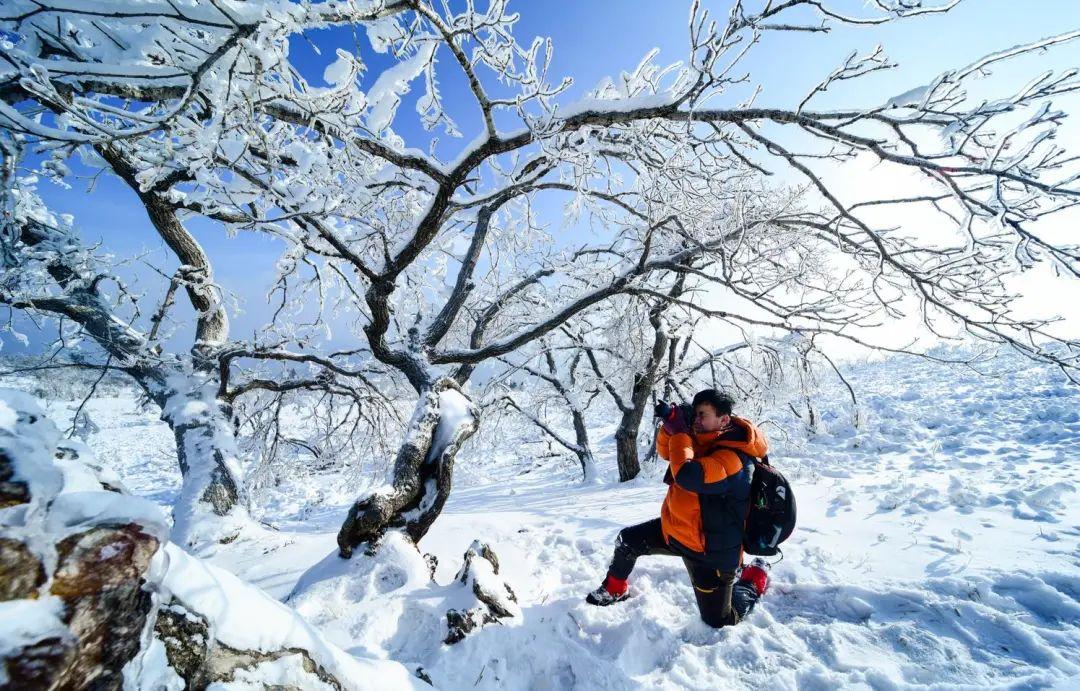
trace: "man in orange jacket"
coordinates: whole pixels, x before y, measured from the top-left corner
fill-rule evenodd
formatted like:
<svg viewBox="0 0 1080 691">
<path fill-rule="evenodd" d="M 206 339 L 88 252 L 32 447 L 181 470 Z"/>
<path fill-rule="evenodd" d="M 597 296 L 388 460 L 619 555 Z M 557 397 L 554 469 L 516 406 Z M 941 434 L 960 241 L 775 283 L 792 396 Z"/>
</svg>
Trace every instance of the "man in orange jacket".
<svg viewBox="0 0 1080 691">
<path fill-rule="evenodd" d="M 754 458 L 767 454 L 767 440 L 753 424 L 732 414 L 733 399 L 712 388 L 695 395 L 691 420 L 679 405 L 666 417 L 657 438 L 658 454 L 670 463 L 664 480 L 669 486 L 659 518 L 623 529 L 619 534 L 610 567 L 603 584 L 585 598 L 590 604 L 606 606 L 627 598 L 627 580 L 639 556 L 660 554 L 682 557 L 693 585 L 701 618 L 712 627 L 734 624 L 744 617 L 768 585 L 764 561 L 758 560 L 743 570 L 737 585 L 735 576 L 741 564 L 744 522 L 747 514 Z"/>
</svg>

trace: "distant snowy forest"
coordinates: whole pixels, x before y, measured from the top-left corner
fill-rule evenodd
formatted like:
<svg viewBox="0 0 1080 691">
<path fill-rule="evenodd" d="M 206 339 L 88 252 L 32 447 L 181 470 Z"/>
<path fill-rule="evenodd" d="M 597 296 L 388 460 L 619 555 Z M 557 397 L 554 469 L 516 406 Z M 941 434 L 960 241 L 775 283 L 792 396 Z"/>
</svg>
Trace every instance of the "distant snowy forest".
<svg viewBox="0 0 1080 691">
<path fill-rule="evenodd" d="M 873 32 L 948 15 L 959 0 L 761 0 L 686 4 L 685 54 L 667 63 L 652 49 L 578 98 L 568 98 L 575 74 L 552 71 L 553 41 L 520 32 L 521 14 L 547 12 L 542 3 L 405 0 L 8 0 L 0 10 L 0 342 L 29 354 L 0 356 L 0 683 L 12 688 L 564 688 L 993 685 L 1067 688 L 1080 679 L 1080 515 L 1074 501 L 1080 457 L 1080 346 L 1075 305 L 1054 302 L 1080 280 L 1080 247 L 1075 241 L 1080 164 L 1071 120 L 1080 74 L 1072 65 L 1026 72 L 1032 58 L 1075 61 L 1079 29 L 1005 46 L 966 65 L 941 64 L 934 80 L 879 102 L 839 104 L 833 94 L 896 69 L 886 47 L 851 55 L 790 104 L 764 104 L 748 60 L 787 34 L 834 42 L 843 27 Z M 587 609 L 580 600 L 603 577 L 617 529 L 658 516 L 666 462 L 656 454 L 654 404 L 687 401 L 705 387 L 731 393 L 738 415 L 756 421 L 800 498 L 800 524 L 759 608 L 740 625 L 714 631 L 699 622 L 681 565 L 643 559 L 635 597 L 613 609 Z M 122 188 L 114 237 L 90 237 L 77 199 L 103 199 L 104 177 Z M 266 300 L 244 305 L 214 271 L 228 263 Z M 155 253 L 133 248 L 125 222 L 136 215 Z M 355 49 L 318 49 L 337 30 L 351 35 Z M 255 314 L 259 327 L 242 333 L 232 325 Z"/>
</svg>

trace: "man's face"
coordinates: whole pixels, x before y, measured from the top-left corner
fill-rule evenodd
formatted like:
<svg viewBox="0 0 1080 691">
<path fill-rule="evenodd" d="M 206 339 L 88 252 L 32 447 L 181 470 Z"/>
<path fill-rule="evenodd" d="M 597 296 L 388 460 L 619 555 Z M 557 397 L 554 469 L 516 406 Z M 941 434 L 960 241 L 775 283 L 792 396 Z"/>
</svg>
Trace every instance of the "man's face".
<svg viewBox="0 0 1080 691">
<path fill-rule="evenodd" d="M 694 414 L 695 414 L 693 426 L 694 432 L 701 433 L 716 432 L 728 426 L 731 418 L 727 415 L 719 415 L 714 407 L 708 403 L 702 403 L 694 407 Z"/>
</svg>

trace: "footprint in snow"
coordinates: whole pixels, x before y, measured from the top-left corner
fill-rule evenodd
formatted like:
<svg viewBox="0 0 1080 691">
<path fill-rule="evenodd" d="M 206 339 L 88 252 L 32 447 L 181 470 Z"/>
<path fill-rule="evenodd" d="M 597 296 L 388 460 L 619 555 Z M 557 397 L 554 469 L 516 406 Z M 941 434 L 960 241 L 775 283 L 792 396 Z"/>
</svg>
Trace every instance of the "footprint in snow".
<svg viewBox="0 0 1080 691">
<path fill-rule="evenodd" d="M 574 544 L 580 553 L 586 555 L 591 554 L 597 551 L 597 546 L 594 541 L 583 538 L 578 538 Z"/>
</svg>

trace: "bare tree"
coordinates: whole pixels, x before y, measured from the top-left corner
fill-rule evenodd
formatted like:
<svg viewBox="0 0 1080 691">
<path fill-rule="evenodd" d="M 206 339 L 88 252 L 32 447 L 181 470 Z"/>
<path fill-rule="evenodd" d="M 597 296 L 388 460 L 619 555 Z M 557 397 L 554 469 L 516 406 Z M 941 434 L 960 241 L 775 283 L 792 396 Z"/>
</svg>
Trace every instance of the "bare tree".
<svg viewBox="0 0 1080 691">
<path fill-rule="evenodd" d="M 5 28 L 24 38 L 7 57 L 0 79 L 5 126 L 37 141 L 121 151 L 141 191 L 164 196 L 174 209 L 272 235 L 288 245 L 279 280 L 295 289 L 298 262 L 314 267 L 300 290 L 344 296 L 334 315 L 351 325 L 372 359 L 410 385 L 416 404 L 395 459 L 391 487 L 356 501 L 337 540 L 343 557 L 394 528 L 420 540 L 447 501 L 457 451 L 476 429 L 478 411 L 466 388 L 474 370 L 549 335 L 570 319 L 618 296 L 631 294 L 752 327 L 874 343 L 866 328 L 914 311 L 934 333 L 949 324 L 1075 372 L 1078 344 L 1055 338 L 1048 324 L 1016 313 L 1005 279 L 1045 260 L 1080 278 L 1080 250 L 1044 240 L 1035 223 L 1077 203 L 1075 161 L 1051 136 L 1064 117 L 1048 101 L 1078 87 L 1074 72 L 1050 73 L 992 103 L 967 98 L 964 86 L 993 63 L 1073 40 L 1075 32 L 1002 51 L 875 107 L 814 110 L 814 98 L 831 86 L 891 66 L 881 53 L 850 58 L 790 108 L 763 108 L 739 97 L 741 61 L 771 32 L 806 31 L 826 35 L 835 23 L 870 24 L 948 10 L 955 2 L 876 0 L 861 17 L 844 17 L 817 0 L 736 4 L 725 20 L 715 21 L 693 4 L 686 64 L 658 66 L 652 53 L 618 80 L 608 80 L 577 104 L 559 103 L 567 81 L 549 82 L 550 43 L 523 45 L 512 36 L 514 18 L 502 0 L 458 12 L 440 3 L 406 0 L 359 7 L 350 3 L 141 3 L 105 16 L 59 3 L 19 0 L 3 12 Z M 340 52 L 326 73 L 331 87 L 313 87 L 289 59 L 287 39 L 302 30 L 333 25 L 361 25 L 396 61 L 362 93 L 363 56 Z M 421 76 L 426 89 L 418 104 L 424 124 L 456 136 L 460 130 L 442 105 L 436 70 L 448 68 L 465 75 L 480 135 L 448 154 L 431 138 L 408 143 L 392 128 L 403 93 Z M 926 192 L 851 201 L 823 171 L 864 157 L 919 175 Z M 537 217 L 536 198 L 560 194 L 595 233 L 557 234 Z M 729 297 L 738 307 L 722 310 L 670 294 L 682 274 Z M 915 208 L 934 215 L 934 238 L 890 226 L 880 212 Z M 314 329 L 278 316 L 272 326 L 284 339 L 320 346 Z M 138 37 L 147 16 L 166 26 L 149 46 Z M 777 169 L 803 178 L 797 189 L 768 182 Z M 52 29 L 58 17 L 74 28 L 61 35 Z"/>
<path fill-rule="evenodd" d="M 755 338 L 747 334 L 725 346 L 708 349 L 692 338 L 687 341 L 688 347 L 676 365 L 669 370 L 667 381 L 680 397 L 687 399 L 689 392 L 706 386 L 728 391 L 736 400 L 739 409 L 754 417 L 766 414 L 765 423 L 771 424 L 776 413 L 785 410 L 804 424 L 809 434 L 820 433 L 820 398 L 827 378 L 837 381 L 845 390 L 850 401 L 851 424 L 856 430 L 860 427 L 862 418 L 857 393 L 835 362 L 820 347 L 813 336 L 806 337 L 796 331 L 775 339 Z"/>
<path fill-rule="evenodd" d="M 586 412 L 596 394 L 585 391 L 578 381 L 577 370 L 581 360 L 581 350 L 574 351 L 568 358 L 557 353 L 551 339 L 545 338 L 538 343 L 541 352 L 535 357 L 544 363 L 534 366 L 527 361 L 518 365 L 501 358 L 508 366 L 508 371 L 494 386 L 496 400 L 504 403 L 530 422 L 561 447 L 574 454 L 581 468 L 583 481 L 588 482 L 597 480 L 597 467 L 588 433 Z M 539 384 L 531 388 L 529 400 L 523 403 L 514 391 L 505 384 L 506 375 L 511 375 L 525 373 Z M 573 431 L 573 440 L 558 430 L 559 424 L 568 414 Z"/>
<path fill-rule="evenodd" d="M 72 326 L 95 342 L 107 356 L 107 364 L 132 376 L 162 412 L 162 418 L 173 429 L 184 485 L 174 513 L 174 540 L 191 546 L 206 540 L 233 540 L 249 524 L 243 466 L 237 447 L 234 405 L 239 397 L 267 391 L 280 397 L 308 390 L 354 402 L 378 399 L 363 367 L 351 363 L 360 350 L 311 354 L 290 352 L 289 346 L 303 340 L 271 337 L 257 343 L 230 342 L 228 316 L 207 255 L 181 220 L 203 207 L 178 190 L 197 181 L 193 168 L 168 167 L 164 172 L 153 163 L 168 162 L 171 144 L 156 137 L 164 130 L 178 137 L 203 129 L 215 106 L 215 90 L 243 58 L 242 42 L 254 36 L 262 20 L 281 28 L 258 7 L 201 6 L 163 2 L 131 7 L 118 4 L 113 11 L 36 3 L 14 3 L 2 15 L 16 47 L 3 55 L 5 71 L 0 74 L 0 119 L 9 135 L 4 141 L 5 187 L 10 202 L 5 210 L 5 302 L 22 310 L 59 317 L 61 329 Z M 168 277 L 168 289 L 143 330 L 136 324 L 145 317 L 145 305 L 85 249 L 59 215 L 47 210 L 28 184 L 21 184 L 16 170 L 24 143 L 37 141 L 53 153 L 38 172 L 58 179 L 71 175 L 62 158 L 77 151 L 96 160 L 133 190 L 154 228 L 179 265 Z M 190 353 L 167 353 L 168 329 L 177 291 L 185 292 L 195 313 Z M 259 451 L 272 461 L 279 450 L 275 433 Z M 118 299 L 100 289 L 110 280 L 118 286 Z M 252 363 L 276 363 L 272 377 Z M 54 30 L 61 18 L 71 21 L 65 31 Z M 146 31 L 146 21 L 153 19 L 157 31 Z M 235 376 L 238 362 L 244 362 L 243 376 Z M 29 110 L 11 106 L 29 100 Z"/>
<path fill-rule="evenodd" d="M 585 333 L 575 334 L 575 339 L 595 377 L 595 387 L 607 393 L 619 416 L 615 434 L 617 467 L 621 483 L 632 479 L 640 473 L 639 436 L 643 419 L 647 419 L 646 410 L 655 399 L 654 387 L 665 374 L 664 370 L 672 340 L 668 319 L 680 319 L 682 315 L 668 314 L 668 302 L 662 299 L 641 300 L 629 297 L 620 301 L 612 311 L 618 317 L 593 330 L 609 345 L 603 350 L 596 347 Z M 666 294 L 667 298 L 678 298 L 684 293 L 686 275 L 680 273 Z"/>
<path fill-rule="evenodd" d="M 227 325 L 223 310 L 209 303 L 197 319 L 198 341 L 190 359 L 163 352 L 152 336 L 137 330 L 120 316 L 117 302 L 102 289 L 105 282 L 114 281 L 120 288 L 120 301 L 130 297 L 116 277 L 87 250 L 83 248 L 75 232 L 41 203 L 28 179 L 19 180 L 16 169 L 20 159 L 15 145 L 9 140 L 2 140 L 6 181 L 5 229 L 0 244 L 3 271 L 0 301 L 13 307 L 58 317 L 90 337 L 108 356 L 102 369 L 114 368 L 129 374 L 162 411 L 162 418 L 173 430 L 184 483 L 174 514 L 174 537 L 184 545 L 204 539 L 233 539 L 248 521 L 242 471 L 236 453 L 228 407 L 217 399 L 212 367 L 199 356 L 205 348 L 219 339 Z M 186 278 L 190 294 L 203 298 L 204 282 Z M 190 277 L 198 271 L 192 266 L 181 272 Z M 204 261 L 203 275 L 210 273 Z M 61 323 L 61 340 L 66 337 Z"/>
</svg>

